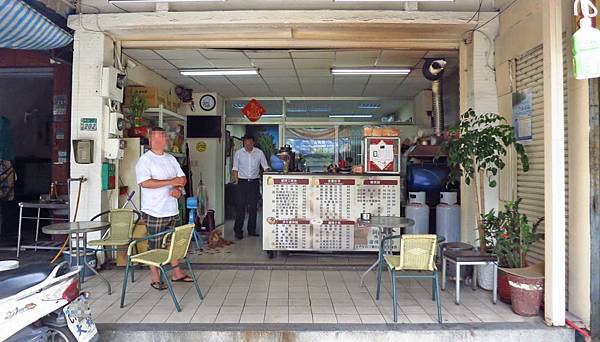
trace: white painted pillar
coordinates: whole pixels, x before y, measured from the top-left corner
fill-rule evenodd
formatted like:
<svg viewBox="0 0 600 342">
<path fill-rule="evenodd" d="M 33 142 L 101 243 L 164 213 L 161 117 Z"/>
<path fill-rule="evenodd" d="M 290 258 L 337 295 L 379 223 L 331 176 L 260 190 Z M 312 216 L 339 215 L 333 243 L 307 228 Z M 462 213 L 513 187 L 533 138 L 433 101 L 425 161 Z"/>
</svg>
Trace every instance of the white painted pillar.
<svg viewBox="0 0 600 342">
<path fill-rule="evenodd" d="M 101 190 L 101 167 L 103 159 L 103 140 L 101 136 L 103 129 L 103 108 L 106 101 L 101 95 L 101 83 L 102 67 L 113 65 L 113 41 L 107 36 L 102 33 L 90 31 L 85 29 L 75 31 L 74 42 L 72 88 L 71 139 L 90 139 L 94 141 L 93 164 L 76 164 L 74 157 L 73 147 L 71 143 L 70 173 L 72 178 L 84 176 L 88 180 L 82 185 L 77 220 L 88 220 L 96 214 L 111 207 L 109 202 L 114 202 L 114 196 L 118 196 L 118 189 L 111 192 Z M 97 131 L 81 131 L 80 126 L 81 118 L 90 118 L 97 120 Z M 75 212 L 78 187 L 78 183 L 74 182 L 71 184 L 70 203 L 71 220 Z M 89 238 L 96 238 L 91 233 Z"/>
<path fill-rule="evenodd" d="M 561 0 L 545 0 L 542 7 L 543 28 L 543 60 L 544 82 L 544 117 L 545 197 L 545 317 L 546 323 L 556 326 L 563 326 L 565 321 L 565 192 L 564 151 L 565 147 L 564 136 L 563 66 L 562 47 L 562 23 Z"/>
<path fill-rule="evenodd" d="M 459 50 L 460 103 L 460 112 L 464 113 L 470 108 L 474 109 L 476 113 L 498 112 L 498 101 L 496 88 L 495 73 L 493 69 L 494 61 L 494 47 L 493 40 L 498 31 L 498 20 L 494 19 L 478 31 L 473 32 L 472 39 L 461 43 Z M 472 206 L 472 189 L 461 181 L 461 237 L 462 241 L 477 245 L 476 240 L 478 238 L 476 228 L 477 209 Z M 485 184 L 485 210 L 497 209 L 499 200 L 499 193 L 498 188 L 491 188 Z"/>
</svg>

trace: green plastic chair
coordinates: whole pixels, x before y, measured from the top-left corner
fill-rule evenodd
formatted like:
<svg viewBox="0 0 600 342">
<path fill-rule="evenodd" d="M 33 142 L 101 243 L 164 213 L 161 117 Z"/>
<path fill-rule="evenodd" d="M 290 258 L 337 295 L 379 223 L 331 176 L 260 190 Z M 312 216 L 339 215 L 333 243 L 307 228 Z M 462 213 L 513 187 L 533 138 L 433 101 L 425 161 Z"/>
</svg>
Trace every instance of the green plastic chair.
<svg viewBox="0 0 600 342">
<path fill-rule="evenodd" d="M 111 226 L 99 240 L 93 240 L 88 242 L 89 245 L 104 249 L 105 257 L 108 261 L 108 251 L 116 251 L 120 247 L 126 247 L 131 243 L 134 229 L 140 219 L 141 215 L 139 212 L 131 209 L 113 209 L 101 213 L 93 217 L 90 221 L 93 221 L 107 214 Z"/>
<path fill-rule="evenodd" d="M 136 263 L 151 266 L 158 267 L 160 272 L 161 278 L 160 287 L 165 280 L 170 294 L 178 312 L 181 312 L 181 308 L 173 290 L 171 281 L 166 273 L 173 268 L 170 264 L 175 260 L 179 260 L 186 263 L 196 289 L 200 299 L 204 298 L 187 256 L 188 249 L 191 241 L 194 228 L 194 224 L 188 224 L 171 229 L 139 239 L 136 239 L 129 244 L 128 253 L 128 260 L 126 265 L 120 305 L 121 309 L 124 305 L 127 283 L 130 270 L 133 283 L 134 281 L 133 269 L 132 264 Z M 136 244 L 142 241 L 153 239 L 163 235 L 163 249 L 154 249 L 148 251 L 133 255 L 132 252 Z M 171 239 L 169 249 L 164 249 L 169 236 Z"/>
<path fill-rule="evenodd" d="M 438 280 L 438 273 L 435 260 L 439 236 L 431 234 L 405 234 L 401 236 L 397 235 L 386 237 L 381 241 L 380 250 L 380 259 L 384 260 L 390 272 L 393 309 L 393 320 L 397 323 L 397 307 L 396 278 L 428 278 L 432 279 L 432 299 L 436 301 L 437 306 L 438 322 L 442 324 L 442 319 L 440 295 L 440 290 Z M 386 254 L 385 256 L 384 251 L 385 244 L 396 238 L 401 238 L 400 249 L 400 255 Z M 381 277 L 380 279 L 380 269 L 378 273 L 376 299 L 379 299 Z M 379 266 L 381 267 L 383 263 L 381 262 Z"/>
</svg>

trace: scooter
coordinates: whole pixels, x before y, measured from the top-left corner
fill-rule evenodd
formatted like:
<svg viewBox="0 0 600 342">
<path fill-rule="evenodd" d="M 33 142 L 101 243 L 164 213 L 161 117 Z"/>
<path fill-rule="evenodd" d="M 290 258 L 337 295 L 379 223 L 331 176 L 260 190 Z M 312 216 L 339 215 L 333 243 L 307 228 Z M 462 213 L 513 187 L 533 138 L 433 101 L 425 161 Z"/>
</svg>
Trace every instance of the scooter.
<svg viewBox="0 0 600 342">
<path fill-rule="evenodd" d="M 12 270 L 0 272 L 0 341 L 77 341 L 81 342 L 96 341 L 98 337 L 97 329 L 92 319 L 88 301 L 88 295 L 79 291 L 79 273 L 83 267 L 78 266 L 74 267 L 69 266 L 67 262 L 62 262 L 54 267 L 46 264 L 36 264 L 28 265 Z"/>
</svg>

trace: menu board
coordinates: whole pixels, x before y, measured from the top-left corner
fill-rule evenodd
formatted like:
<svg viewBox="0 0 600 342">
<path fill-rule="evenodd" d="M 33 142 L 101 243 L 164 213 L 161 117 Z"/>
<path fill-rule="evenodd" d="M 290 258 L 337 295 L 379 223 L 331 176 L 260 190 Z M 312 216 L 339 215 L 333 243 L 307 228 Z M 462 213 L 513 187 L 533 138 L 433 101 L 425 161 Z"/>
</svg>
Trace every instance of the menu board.
<svg viewBox="0 0 600 342">
<path fill-rule="evenodd" d="M 263 178 L 263 250 L 377 251 L 379 244 L 379 231 L 375 228 L 363 227 L 356 224 L 361 212 L 384 216 L 400 216 L 402 184 L 400 176 L 376 175 L 316 175 L 266 174 Z"/>
</svg>

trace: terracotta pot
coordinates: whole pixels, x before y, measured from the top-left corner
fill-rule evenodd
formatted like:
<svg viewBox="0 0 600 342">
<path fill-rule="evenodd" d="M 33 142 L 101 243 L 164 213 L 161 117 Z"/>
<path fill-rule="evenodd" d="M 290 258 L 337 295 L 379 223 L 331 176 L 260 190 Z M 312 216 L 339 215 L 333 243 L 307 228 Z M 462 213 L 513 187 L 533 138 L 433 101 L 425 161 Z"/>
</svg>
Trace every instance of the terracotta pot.
<svg viewBox="0 0 600 342">
<path fill-rule="evenodd" d="M 511 295 L 510 288 L 508 280 L 508 274 L 502 270 L 500 268 L 498 271 L 498 295 L 500 300 L 505 303 L 510 304 L 511 302 Z"/>
<path fill-rule="evenodd" d="M 535 278 L 537 279 L 528 278 L 511 274 L 508 277 L 511 295 L 513 312 L 519 315 L 529 317 L 538 315 L 542 301 L 544 290 L 544 279 Z"/>
</svg>

